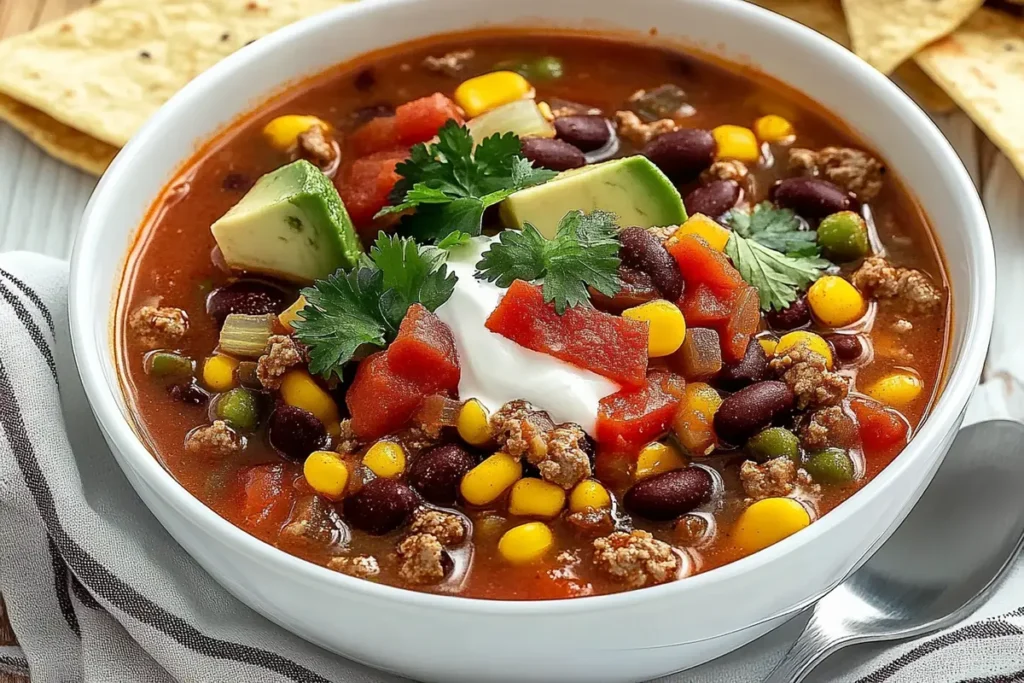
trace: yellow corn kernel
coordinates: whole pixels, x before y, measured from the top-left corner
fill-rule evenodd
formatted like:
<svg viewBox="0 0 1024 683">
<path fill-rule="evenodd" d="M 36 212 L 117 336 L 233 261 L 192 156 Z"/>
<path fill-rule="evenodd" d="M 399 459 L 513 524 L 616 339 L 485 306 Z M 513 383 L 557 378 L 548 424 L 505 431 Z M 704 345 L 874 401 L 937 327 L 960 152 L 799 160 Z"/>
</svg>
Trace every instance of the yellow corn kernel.
<svg viewBox="0 0 1024 683">
<path fill-rule="evenodd" d="M 651 443 L 644 447 L 638 455 L 634 479 L 639 480 L 670 471 L 684 468 L 686 464 L 680 452 L 673 446 L 662 443 Z"/>
<path fill-rule="evenodd" d="M 378 441 L 371 446 L 364 455 L 362 460 L 363 464 L 379 477 L 384 478 L 393 478 L 402 474 L 406 467 L 406 455 L 404 449 L 398 443 L 387 441 Z"/>
<path fill-rule="evenodd" d="M 696 212 L 684 222 L 673 235 L 673 238 L 678 239 L 685 235 L 691 234 L 696 235 L 704 239 L 712 249 L 723 253 L 731 232 L 713 220 L 702 214 Z"/>
<path fill-rule="evenodd" d="M 459 436 L 468 444 L 479 447 L 487 444 L 492 440 L 488 412 L 481 402 L 476 399 L 469 399 L 460 410 L 456 422 L 456 426 Z"/>
<path fill-rule="evenodd" d="M 905 407 L 915 400 L 921 393 L 924 387 L 924 383 L 920 377 L 908 370 L 902 370 L 887 375 L 881 378 L 868 387 L 865 393 L 872 398 L 881 403 L 897 408 Z"/>
<path fill-rule="evenodd" d="M 338 408 L 333 398 L 315 382 L 308 372 L 302 369 L 294 369 L 287 372 L 282 378 L 280 391 L 282 398 L 286 404 L 306 410 L 310 412 L 326 425 L 339 422 Z"/>
<path fill-rule="evenodd" d="M 289 333 L 294 332 L 293 324 L 298 318 L 298 312 L 304 308 L 307 303 L 304 296 L 300 296 L 296 301 L 278 316 L 278 321 Z"/>
<path fill-rule="evenodd" d="M 522 465 L 511 456 L 502 452 L 498 452 L 489 457 L 470 470 L 462 479 L 460 483 L 460 491 L 464 500 L 473 505 L 486 505 L 494 501 L 498 498 L 522 476 Z"/>
<path fill-rule="evenodd" d="M 229 356 L 218 354 L 206 359 L 203 366 L 202 374 L 203 382 L 208 389 L 215 392 L 226 392 L 236 385 L 235 371 L 240 361 Z"/>
<path fill-rule="evenodd" d="M 498 549 L 501 555 L 509 562 L 515 564 L 526 564 L 538 560 L 550 550 L 554 543 L 554 538 L 550 529 L 543 522 L 531 522 L 514 527 L 503 534 L 498 543 Z"/>
<path fill-rule="evenodd" d="M 591 479 L 583 481 L 576 485 L 571 492 L 569 498 L 569 508 L 572 513 L 583 512 L 588 508 L 597 509 L 606 509 L 611 507 L 611 497 L 608 491 L 600 482 Z"/>
<path fill-rule="evenodd" d="M 554 121 L 555 117 L 549 104 L 545 101 L 537 102 L 537 107 L 540 112 L 545 119 L 550 122 Z"/>
<path fill-rule="evenodd" d="M 466 113 L 468 117 L 475 117 L 500 106 L 528 96 L 534 88 L 521 74 L 509 71 L 496 71 L 472 78 L 460 84 L 455 91 L 454 96 L 457 103 Z"/>
<path fill-rule="evenodd" d="M 712 133 L 717 145 L 716 159 L 732 159 L 748 163 L 756 163 L 760 158 L 760 150 L 753 131 L 745 127 L 733 125 L 721 125 L 713 128 Z"/>
<path fill-rule="evenodd" d="M 673 430 L 679 442 L 688 453 L 695 456 L 707 455 L 714 450 L 717 440 L 713 427 L 714 417 L 723 402 L 722 398 L 716 390 L 708 384 L 699 382 L 691 382 L 686 385 L 683 398 L 673 423 Z"/>
<path fill-rule="evenodd" d="M 566 497 L 565 490 L 555 484 L 536 478 L 526 478 L 518 481 L 513 485 L 509 495 L 509 513 L 513 515 L 552 518 L 558 515 L 565 505 Z"/>
<path fill-rule="evenodd" d="M 852 284 L 843 278 L 835 275 L 826 275 L 814 282 L 809 289 L 807 295 L 808 304 L 812 312 L 819 321 L 831 327 L 841 327 L 851 324 L 863 316 L 866 304 L 864 298 Z"/>
<path fill-rule="evenodd" d="M 790 350 L 800 345 L 805 345 L 812 351 L 824 357 L 828 368 L 833 368 L 833 358 L 830 346 L 822 337 L 814 333 L 802 330 L 784 334 L 777 343 L 774 353 L 775 357 L 782 357 Z"/>
<path fill-rule="evenodd" d="M 778 115 L 770 114 L 757 119 L 754 124 L 754 130 L 758 139 L 764 142 L 775 143 L 785 143 L 792 142 L 795 137 L 795 131 L 791 123 L 786 119 Z"/>
<path fill-rule="evenodd" d="M 325 132 L 329 131 L 329 125 L 317 117 L 304 115 L 283 115 L 272 120 L 263 128 L 263 134 L 268 143 L 275 149 L 282 152 L 288 152 L 297 142 L 298 136 L 316 125 L 321 126 Z"/>
<path fill-rule="evenodd" d="M 350 476 L 349 469 L 338 453 L 331 451 L 315 451 L 306 458 L 303 468 L 303 474 L 308 484 L 321 495 L 333 500 L 338 500 L 343 496 Z"/>
<path fill-rule="evenodd" d="M 685 339 L 686 329 L 685 319 L 679 308 L 669 301 L 659 299 L 630 308 L 622 312 L 622 317 L 649 323 L 648 346 L 649 357 L 661 357 L 669 355 L 678 350 Z"/>
<path fill-rule="evenodd" d="M 774 356 L 779 341 L 770 337 L 762 337 L 757 340 L 762 347 L 765 353 L 769 357 Z"/>
<path fill-rule="evenodd" d="M 808 526 L 811 521 L 808 511 L 795 499 L 784 498 L 768 498 L 755 502 L 741 514 L 732 531 L 732 539 L 739 547 L 748 552 L 756 552 L 773 544 Z"/>
</svg>

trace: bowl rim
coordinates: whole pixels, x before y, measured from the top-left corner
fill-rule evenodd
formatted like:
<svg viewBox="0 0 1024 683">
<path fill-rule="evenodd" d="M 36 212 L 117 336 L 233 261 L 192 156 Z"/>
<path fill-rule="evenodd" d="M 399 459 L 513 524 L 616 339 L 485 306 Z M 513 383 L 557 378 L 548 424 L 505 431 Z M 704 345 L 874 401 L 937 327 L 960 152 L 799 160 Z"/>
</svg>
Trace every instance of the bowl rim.
<svg viewBox="0 0 1024 683">
<path fill-rule="evenodd" d="M 908 447 L 857 493 L 806 529 L 756 553 L 682 581 L 606 595 L 531 601 L 493 600 L 421 592 L 354 578 L 290 555 L 236 527 L 193 496 L 154 457 L 122 415 L 115 395 L 122 388 L 109 386 L 100 366 L 112 349 L 95 343 L 96 307 L 88 297 L 88 284 L 94 279 L 93 264 L 102 247 L 105 214 L 116 199 L 114 189 L 123 182 L 147 146 L 180 112 L 213 95 L 219 82 L 230 77 L 235 68 L 249 60 L 291 46 L 316 25 L 421 3 L 428 0 L 376 0 L 343 5 L 287 26 L 234 53 L 194 79 L 154 114 L 118 155 L 100 181 L 86 207 L 72 253 L 68 303 L 73 351 L 86 394 L 105 436 L 158 495 L 177 512 L 247 557 L 309 582 L 321 582 L 374 599 L 471 614 L 526 615 L 580 614 L 672 598 L 752 573 L 801 545 L 814 543 L 868 501 L 919 460 L 927 448 L 939 445 L 947 425 L 958 421 L 980 376 L 994 320 L 995 279 L 994 250 L 981 200 L 961 160 L 928 116 L 888 79 L 835 42 L 798 23 L 742 0 L 686 0 L 693 4 L 726 9 L 763 25 L 783 39 L 804 41 L 811 49 L 829 54 L 842 70 L 853 72 L 879 89 L 906 118 L 908 125 L 919 128 L 953 172 L 971 221 L 964 227 L 977 250 L 977 268 L 970 298 L 963 310 L 967 330 L 960 359 L 950 366 L 943 390 Z M 117 296 L 112 306 L 105 306 L 102 324 L 109 330 Z M 766 622 L 808 604 L 809 600 L 743 628 Z M 123 256 L 119 276 L 123 276 L 127 256 Z M 273 86 L 265 94 L 269 99 L 275 92 Z"/>
</svg>

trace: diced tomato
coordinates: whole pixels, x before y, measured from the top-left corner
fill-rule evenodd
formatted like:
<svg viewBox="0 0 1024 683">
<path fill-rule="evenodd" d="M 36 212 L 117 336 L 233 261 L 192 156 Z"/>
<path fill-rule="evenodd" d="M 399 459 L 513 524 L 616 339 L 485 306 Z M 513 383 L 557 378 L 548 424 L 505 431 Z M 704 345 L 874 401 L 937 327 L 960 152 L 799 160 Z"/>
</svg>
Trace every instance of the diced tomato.
<svg viewBox="0 0 1024 683">
<path fill-rule="evenodd" d="M 648 360 L 647 344 L 648 328 L 647 323 L 614 316 L 591 308 L 581 307 L 569 308 L 562 316 L 556 313 L 553 305 L 544 303 L 541 288 L 516 279 L 486 322 L 487 328 L 527 348 L 548 354 L 606 377 L 627 387 L 638 388 L 645 385 Z"/>
<path fill-rule="evenodd" d="M 684 292 L 680 306 L 688 327 L 709 327 L 717 330 L 729 320 L 733 309 L 733 299 L 731 295 L 723 297 L 718 296 L 708 285 L 701 283 L 693 287 L 687 286 Z"/>
<path fill-rule="evenodd" d="M 295 489 L 285 482 L 285 466 L 281 464 L 264 464 L 249 468 L 241 473 L 243 490 L 242 511 L 242 522 L 249 531 L 259 535 L 266 535 L 280 529 L 286 520 L 291 510 L 295 496 Z"/>
<path fill-rule="evenodd" d="M 639 447 L 656 438 L 668 430 L 684 395 L 685 381 L 680 377 L 669 372 L 652 371 L 648 377 L 646 385 L 638 390 L 624 390 L 600 400 L 596 435 L 599 443 L 617 449 L 627 449 Z"/>
<path fill-rule="evenodd" d="M 459 360 L 452 331 L 439 317 L 417 302 L 411 306 L 401 324 L 396 338 L 387 351 L 388 363 L 391 371 L 414 382 L 426 393 L 450 392 L 457 390 L 460 378 Z"/>
<path fill-rule="evenodd" d="M 355 161 L 345 170 L 340 179 L 339 186 L 340 194 L 351 219 L 358 226 L 365 226 L 372 221 L 374 215 L 388 203 L 388 196 L 400 177 L 395 171 L 396 164 L 407 157 L 408 153 L 402 149 L 376 153 Z"/>
<path fill-rule="evenodd" d="M 743 358 L 751 338 L 758 330 L 760 323 L 760 308 L 758 292 L 755 288 L 748 286 L 739 291 L 735 297 L 731 314 L 720 334 L 721 339 L 722 355 L 726 362 L 738 362 Z"/>
<path fill-rule="evenodd" d="M 403 427 L 410 419 L 426 396 L 416 383 L 393 372 L 390 368 L 386 352 L 382 351 L 369 356 L 360 363 L 353 381 L 346 394 L 346 401 L 352 420 L 351 426 L 356 435 L 365 440 L 376 439 Z"/>
<path fill-rule="evenodd" d="M 447 97 L 440 92 L 397 106 L 395 117 L 398 141 L 401 145 L 408 146 L 427 141 L 437 135 L 439 129 L 450 119 L 462 125 L 463 119 L 458 107 Z"/>
<path fill-rule="evenodd" d="M 861 399 L 852 399 L 850 405 L 858 420 L 859 434 L 866 459 L 883 459 L 883 465 L 905 447 L 909 440 L 910 432 L 909 422 L 898 412 L 877 402 Z"/>
<path fill-rule="evenodd" d="M 357 157 L 362 157 L 383 151 L 394 149 L 400 146 L 397 124 L 397 120 L 395 116 L 373 118 L 355 130 L 348 138 L 348 145 L 352 153 Z"/>
<path fill-rule="evenodd" d="M 687 289 L 704 283 L 717 295 L 722 298 L 733 293 L 746 285 L 740 274 L 732 265 L 724 254 L 713 249 L 701 238 L 692 234 L 683 236 L 668 248 L 678 265 Z"/>
</svg>

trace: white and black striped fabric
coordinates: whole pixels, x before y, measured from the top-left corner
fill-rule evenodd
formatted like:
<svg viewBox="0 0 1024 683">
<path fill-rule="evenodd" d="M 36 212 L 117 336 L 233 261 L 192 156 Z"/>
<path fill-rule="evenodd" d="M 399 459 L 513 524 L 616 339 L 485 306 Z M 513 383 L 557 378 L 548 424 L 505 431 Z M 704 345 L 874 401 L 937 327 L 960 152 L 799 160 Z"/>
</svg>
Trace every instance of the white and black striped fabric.
<svg viewBox="0 0 1024 683">
<path fill-rule="evenodd" d="M 104 443 L 86 401 L 71 354 L 67 328 L 66 263 L 33 253 L 0 254 L 0 589 L 22 648 L 0 647 L 0 672 L 29 675 L 35 683 L 159 683 L 179 681 L 203 683 L 326 682 L 364 683 L 399 680 L 332 655 L 276 627 L 235 600 L 207 576 L 168 535 L 133 492 Z M 920 641 L 893 646 L 859 646 L 834 656 L 807 680 L 852 683 L 1000 683 L 1024 680 L 1024 608 L 1024 571 L 1018 568 L 972 622 Z M 664 679 L 663 683 L 754 682 L 764 676 L 794 639 L 803 619 L 798 619 L 727 657 Z M 595 628 L 623 628 L 629 625 L 595 624 Z M 401 647 L 401 643 L 382 642 L 382 647 Z"/>
</svg>

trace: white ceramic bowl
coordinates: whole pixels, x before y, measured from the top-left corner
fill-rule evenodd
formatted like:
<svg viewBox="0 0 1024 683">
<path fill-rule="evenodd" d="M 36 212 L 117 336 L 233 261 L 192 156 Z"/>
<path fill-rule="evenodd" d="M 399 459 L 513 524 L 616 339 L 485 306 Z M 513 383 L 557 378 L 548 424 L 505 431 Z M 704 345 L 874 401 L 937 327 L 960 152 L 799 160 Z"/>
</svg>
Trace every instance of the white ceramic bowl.
<svg viewBox="0 0 1024 683">
<path fill-rule="evenodd" d="M 115 160 L 89 204 L 73 256 L 70 307 L 74 349 L 88 396 L 115 456 L 138 493 L 174 537 L 224 586 L 259 612 L 312 642 L 371 665 L 422 679 L 453 681 L 621 681 L 646 679 L 701 663 L 731 650 L 770 630 L 845 576 L 894 530 L 927 485 L 957 430 L 983 364 L 993 318 L 994 258 L 986 219 L 972 183 L 954 152 L 925 115 L 888 81 L 845 50 L 809 30 L 743 2 L 722 0 L 518 0 L 512 4 L 469 0 L 384 0 L 343 7 L 260 40 L 196 79 L 160 111 Z M 372 50 L 411 39 L 486 24 L 632 30 L 642 37 L 655 26 L 661 38 L 679 40 L 750 64 L 804 92 L 841 117 L 889 162 L 927 211 L 947 256 L 955 312 L 950 375 L 935 409 L 906 451 L 861 491 L 806 530 L 748 558 L 680 582 L 617 595 L 550 602 L 490 602 L 417 593 L 353 579 L 287 555 L 233 527 L 186 492 L 153 458 L 128 424 L 128 408 L 117 379 L 111 341 L 112 313 L 126 251 L 151 202 L 196 145 L 285 83 Z"/>
</svg>

